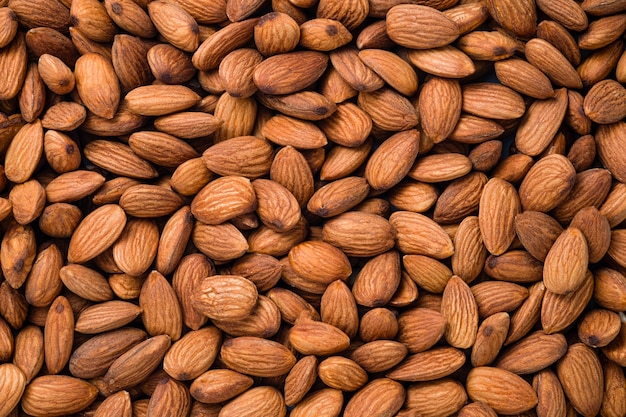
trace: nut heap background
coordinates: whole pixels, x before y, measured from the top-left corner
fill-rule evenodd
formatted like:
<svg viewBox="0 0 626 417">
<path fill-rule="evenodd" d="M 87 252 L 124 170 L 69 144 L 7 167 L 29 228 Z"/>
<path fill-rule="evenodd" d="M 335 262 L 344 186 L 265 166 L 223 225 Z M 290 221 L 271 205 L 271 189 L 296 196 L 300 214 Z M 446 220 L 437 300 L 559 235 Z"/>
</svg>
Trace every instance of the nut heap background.
<svg viewBox="0 0 626 417">
<path fill-rule="evenodd" d="M 0 416 L 327 416 L 586 416 L 623 417 L 626 413 L 626 328 L 623 313 L 626 309 L 626 61 L 626 0 L 569 0 L 104 0 L 0 0 L 0 145 L 1 155 Z"/>
</svg>

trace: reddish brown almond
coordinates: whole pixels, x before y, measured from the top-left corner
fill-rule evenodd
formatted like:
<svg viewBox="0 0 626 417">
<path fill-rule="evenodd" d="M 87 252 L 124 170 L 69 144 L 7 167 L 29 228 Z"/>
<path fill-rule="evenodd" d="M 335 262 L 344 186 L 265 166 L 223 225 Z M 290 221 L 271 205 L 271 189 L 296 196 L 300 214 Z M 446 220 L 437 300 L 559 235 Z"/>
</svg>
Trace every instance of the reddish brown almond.
<svg viewBox="0 0 626 417">
<path fill-rule="evenodd" d="M 368 376 L 364 369 L 360 367 L 357 363 L 350 359 L 340 356 L 332 356 L 322 360 L 318 366 L 318 375 L 322 382 L 331 388 L 338 389 L 344 391 L 355 391 L 367 382 Z"/>
<path fill-rule="evenodd" d="M 459 28 L 456 23 L 447 17 L 442 13 L 430 7 L 410 4 L 412 5 L 400 5 L 392 7 L 387 13 L 386 18 L 388 35 L 393 41 L 402 46 L 413 49 L 428 49 L 447 45 L 456 39 L 460 33 Z"/>
<path fill-rule="evenodd" d="M 486 317 L 499 312 L 508 312 L 513 311 L 521 305 L 528 296 L 528 290 L 523 286 L 509 282 L 501 281 L 484 281 L 472 286 L 471 289 L 478 306 L 480 317 Z"/>
<path fill-rule="evenodd" d="M 392 224 L 382 217 L 378 215 L 355 211 L 351 211 L 342 214 L 330 220 L 324 225 L 323 232 L 323 239 L 338 248 L 349 256 L 356 256 L 361 257 L 378 255 L 391 249 L 394 245 L 394 238 L 395 234 Z"/>
<path fill-rule="evenodd" d="M 35 417 L 52 416 L 61 416 L 76 413 L 83 410 L 95 400 L 98 394 L 97 388 L 86 381 L 64 375 L 48 375 L 39 377 L 31 381 L 24 393 L 21 402 L 22 409 L 27 413 Z"/>
<path fill-rule="evenodd" d="M 420 136 L 419 132 L 415 130 L 400 132 L 393 135 L 384 141 L 369 158 L 365 170 L 365 176 L 370 186 L 376 190 L 382 191 L 390 189 L 401 181 L 409 171 L 414 162 L 419 150 Z M 398 161 L 393 164 L 388 163 L 391 160 Z"/>
<path fill-rule="evenodd" d="M 372 119 L 373 125 L 385 130 L 395 132 L 407 130 L 414 128 L 419 123 L 419 117 L 416 109 L 410 101 L 405 97 L 388 88 L 383 87 L 374 91 L 367 92 L 367 91 L 360 92 L 358 96 L 358 104 Z"/>
<path fill-rule="evenodd" d="M 0 415 L 10 415 L 13 410 L 19 403 L 26 386 L 26 379 L 23 373 L 17 366 L 10 363 L 5 363 L 0 365 L 0 375 L 2 376 L 0 386 L 0 393 L 2 393 L 3 403 L 0 407 Z"/>
<path fill-rule="evenodd" d="M 192 59 L 194 66 L 200 70 L 205 71 L 217 68 L 221 60 L 230 52 L 250 42 L 253 38 L 253 32 L 255 25 L 259 22 L 259 18 L 250 18 L 227 26 L 215 32 L 215 36 L 211 36 L 204 40 L 193 54 Z M 195 7 L 199 12 L 204 13 L 208 10 L 215 10 L 215 7 L 208 7 L 203 4 Z M 224 15 L 224 19 L 214 22 L 217 23 L 226 20 Z M 225 16 L 225 10 L 222 11 Z"/>
<path fill-rule="evenodd" d="M 425 49 L 418 50 L 416 49 L 409 50 L 407 56 L 410 62 L 418 68 L 430 74 L 441 77 L 450 78 L 463 78 L 474 73 L 476 69 L 474 64 L 470 57 L 460 50 L 453 46 L 448 45 L 437 48 Z"/>
<path fill-rule="evenodd" d="M 121 355 L 111 364 L 103 378 L 106 389 L 110 392 L 131 388 L 144 381 L 161 363 L 164 356 L 171 344 L 169 336 L 165 335 L 159 335 L 148 339 L 136 345 Z"/>
<path fill-rule="evenodd" d="M 427 138 L 434 143 L 438 143 L 444 140 L 454 131 L 461 114 L 463 100 L 461 87 L 457 80 L 438 77 L 432 77 L 425 82 L 419 95 L 417 106 L 419 111 L 421 125 L 424 133 Z"/>
<path fill-rule="evenodd" d="M 143 330 L 132 328 L 125 328 L 100 334 L 93 337 L 74 350 L 69 362 L 69 369 L 71 374 L 78 378 L 88 379 L 104 375 L 111 364 L 120 356 L 134 346 L 145 340 L 147 336 Z"/>
<path fill-rule="evenodd" d="M 446 341 L 452 346 L 461 349 L 465 349 L 471 347 L 474 343 L 478 329 L 478 308 L 473 295 L 468 285 L 459 276 L 453 276 L 447 283 L 443 293 L 441 308 L 441 313 L 446 320 L 447 324 L 445 335 Z"/>
<path fill-rule="evenodd" d="M 149 16 L 158 31 L 169 43 L 178 48 L 188 52 L 194 52 L 199 46 L 198 25 L 191 15 L 183 8 L 176 3 L 162 1 L 149 2 L 148 9 Z"/>
<path fill-rule="evenodd" d="M 336 327 L 326 323 L 311 320 L 307 318 L 301 318 L 291 329 L 289 333 L 289 341 L 293 348 L 304 355 L 308 355 L 312 354 L 320 356 L 332 355 L 340 352 L 349 347 L 350 339 L 346 334 Z"/>
<path fill-rule="evenodd" d="M 254 190 L 249 179 L 238 176 L 226 176 L 217 179 L 211 182 L 201 190 L 194 198 L 191 205 L 191 211 L 195 218 L 207 224 L 220 224 L 237 216 L 251 212 L 256 208 L 257 200 Z"/>
<path fill-rule="evenodd" d="M 258 386 L 248 390 L 238 397 L 228 403 L 220 410 L 220 414 L 224 417 L 250 417 L 259 415 L 263 415 L 280 417 L 284 417 L 287 412 L 283 396 L 276 388 L 268 386 Z"/>
<path fill-rule="evenodd" d="M 115 174 L 132 178 L 155 178 L 158 174 L 151 164 L 138 156 L 129 146 L 122 143 L 100 140 L 94 140 L 85 146 L 84 151 L 85 157 L 98 166 L 105 169 L 110 172 Z"/>
<path fill-rule="evenodd" d="M 422 214 L 403 211 L 399 211 L 392 214 L 390 218 L 390 222 L 396 230 L 396 246 L 405 253 L 431 256 L 437 259 L 443 259 L 451 256 L 454 252 L 454 248 L 449 237 L 439 225 Z M 422 236 L 429 236 L 424 240 Z"/>
<path fill-rule="evenodd" d="M 292 368 L 296 361 L 292 353 L 285 347 L 279 343 L 269 340 L 256 337 L 240 337 L 231 339 L 225 341 L 222 345 L 220 353 L 220 357 L 226 366 L 235 371 L 254 376 L 268 377 L 275 376 L 284 375 Z"/>
<path fill-rule="evenodd" d="M 290 415 L 294 417 L 300 417 L 319 414 L 322 415 L 339 415 L 343 405 L 343 393 L 339 390 L 328 388 L 323 388 L 308 395 L 293 408 Z"/>
<path fill-rule="evenodd" d="M 499 255 L 505 252 L 511 244 L 515 236 L 514 224 L 515 218 L 521 211 L 521 206 L 518 194 L 510 183 L 497 178 L 492 178 L 484 187 L 481 195 L 478 218 L 483 241 L 488 251 L 494 255 Z"/>
<path fill-rule="evenodd" d="M 504 414 L 512 414 L 525 412 L 533 408 L 537 403 L 537 396 L 531 385 L 520 377 L 508 371 L 492 367 L 476 367 L 471 370 L 467 378 L 466 387 L 469 397 L 474 401 L 480 401 L 491 407 L 494 411 Z"/>
<path fill-rule="evenodd" d="M 560 333 L 556 333 L 548 335 L 542 331 L 538 331 L 531 334 L 510 347 L 499 356 L 496 366 L 517 374 L 531 374 L 546 368 L 555 362 L 563 356 L 567 350 L 567 343 L 564 336 Z"/>
<path fill-rule="evenodd" d="M 75 263 L 82 263 L 92 259 L 110 247 L 121 234 L 126 223 L 126 215 L 120 206 L 111 204 L 102 206 L 95 210 L 81 221 L 71 238 L 68 251 L 68 261 Z"/>
<path fill-rule="evenodd" d="M 536 33 L 537 15 L 536 7 L 533 1 L 526 0 L 518 2 L 505 0 L 488 0 L 487 7 L 495 21 L 508 31 L 522 38 L 530 38 Z"/>
<path fill-rule="evenodd" d="M 463 103 L 462 109 L 466 112 L 482 117 L 494 119 L 513 119 L 521 117 L 525 112 L 525 105 L 521 96 L 511 89 L 505 86 L 494 83 L 472 83 L 464 86 L 462 91 Z"/>
<path fill-rule="evenodd" d="M 200 96 L 190 89 L 182 85 L 146 85 L 135 88 L 126 94 L 124 101 L 130 111 L 137 114 L 145 116 L 161 116 L 172 113 L 189 109 L 200 102 Z"/>
<path fill-rule="evenodd" d="M 587 273 L 588 259 L 588 249 L 587 242 L 582 232 L 578 229 L 573 227 L 568 227 L 556 240 L 546 256 L 543 277 L 546 288 L 553 293 L 560 294 L 567 294 L 575 291 L 581 286 L 585 279 Z"/>
<path fill-rule="evenodd" d="M 300 37 L 300 30 L 299 23 L 289 14 L 274 7 L 275 11 L 263 15 L 254 27 L 254 39 L 257 49 L 265 56 L 275 55 L 292 51 L 298 44 Z"/>
<path fill-rule="evenodd" d="M 537 413 L 543 413 L 540 415 L 553 415 L 558 414 L 565 415 L 567 412 L 567 408 L 565 396 L 561 385 L 555 373 L 550 369 L 545 369 L 535 375 L 532 382 L 533 386 L 537 393 L 538 400 L 537 409 Z"/>
<path fill-rule="evenodd" d="M 408 357 L 393 370 L 385 375 L 389 378 L 400 381 L 430 381 L 445 377 L 455 372 L 464 364 L 466 359 L 464 354 L 460 350 L 450 347 L 442 347 L 440 348 L 434 348 L 424 352 L 417 353 Z"/>
<path fill-rule="evenodd" d="M 462 384 L 450 378 L 444 378 L 439 380 L 426 382 L 420 382 L 410 385 L 406 391 L 406 409 L 397 414 L 397 416 L 411 416 L 418 410 L 424 416 L 434 417 L 440 413 L 454 415 L 468 400 L 467 394 Z"/>
<path fill-rule="evenodd" d="M 294 93 L 308 86 L 317 80 L 322 74 L 326 68 L 328 61 L 328 56 L 319 52 L 309 51 L 302 51 L 300 52 L 293 52 L 272 56 L 264 61 L 255 68 L 253 78 L 256 85 L 263 93 L 270 94 L 287 94 Z"/>
<path fill-rule="evenodd" d="M 577 319 L 584 309 L 591 298 L 594 286 L 594 281 L 592 273 L 587 271 L 585 278 L 578 290 L 568 294 L 556 294 L 549 291 L 546 291 L 541 308 L 541 323 L 545 332 L 549 334 L 561 331 L 565 329 Z"/>
<path fill-rule="evenodd" d="M 606 346 L 619 334 L 621 327 L 621 322 L 615 312 L 603 309 L 594 309 L 586 313 L 582 318 L 578 325 L 578 335 L 580 340 L 588 346 L 594 348 Z"/>
<path fill-rule="evenodd" d="M 68 362 L 70 358 L 74 336 L 74 316 L 69 302 L 64 296 L 58 296 L 50 307 L 44 328 L 44 349 L 46 366 L 50 374 L 59 374 Z"/>
<path fill-rule="evenodd" d="M 381 49 L 362 49 L 358 55 L 360 59 L 388 84 L 401 93 L 407 96 L 411 96 L 417 92 L 418 80 L 414 70 L 407 63 L 391 52 Z M 415 49 L 413 52 L 419 52 Z"/>
<path fill-rule="evenodd" d="M 504 84 L 520 93 L 530 96 L 537 99 L 544 99 L 552 97 L 554 93 L 550 80 L 538 69 L 524 60 L 514 58 L 510 58 L 502 61 L 497 61 L 494 66 L 498 80 Z"/>
<path fill-rule="evenodd" d="M 472 366 L 477 367 L 491 364 L 497 357 L 505 341 L 509 329 L 510 319 L 508 314 L 504 312 L 500 312 L 488 317 L 483 321 L 478 329 L 475 342 L 472 348 L 471 359 Z"/>
<path fill-rule="evenodd" d="M 81 99 L 85 105 L 90 111 L 98 116 L 108 119 L 112 119 L 115 115 L 120 101 L 120 91 L 119 82 L 111 63 L 99 54 L 91 53 L 80 57 L 76 62 L 75 72 L 76 82 L 76 88 Z"/>
<path fill-rule="evenodd" d="M 387 378 L 379 378 L 370 382 L 362 388 L 348 401 L 344 414 L 345 417 L 358 417 L 375 410 L 375 414 L 369 414 L 373 417 L 391 416 L 400 410 L 405 399 L 406 394 L 402 384 Z"/>
<path fill-rule="evenodd" d="M 256 178 L 267 174 L 271 167 L 273 152 L 271 145 L 266 141 L 257 137 L 247 136 L 243 136 L 224 141 L 216 144 L 210 147 L 203 153 L 202 158 L 207 168 L 211 171 L 221 175 L 238 175 L 250 178 Z"/>
<path fill-rule="evenodd" d="M 192 383 L 190 387 L 190 393 L 193 398 L 203 403 L 212 404 L 220 403 L 228 400 L 242 393 L 252 386 L 253 382 L 252 378 L 237 372 L 227 369 L 215 369 L 206 372 L 196 378 Z"/>
<path fill-rule="evenodd" d="M 84 334 L 95 334 L 120 328 L 130 323 L 141 314 L 142 310 L 140 307 L 130 302 L 118 300 L 113 300 L 92 305 L 82 310 L 75 323 L 75 330 Z"/>
<path fill-rule="evenodd" d="M 300 206 L 293 194 L 286 188 L 277 182 L 265 179 L 256 179 L 252 183 L 257 203 L 256 212 L 259 218 L 264 225 L 278 232 L 287 232 L 293 229 L 297 226 L 301 216 Z"/>
<path fill-rule="evenodd" d="M 570 346 L 565 355 L 557 364 L 556 369 L 559 380 L 567 397 L 577 411 L 585 417 L 590 416 L 597 415 L 602 404 L 603 392 L 604 388 L 603 383 L 603 374 L 600 362 L 596 354 L 592 349 L 581 343 L 577 343 Z"/>
<path fill-rule="evenodd" d="M 446 319 L 437 311 L 424 308 L 415 308 L 402 313 L 398 318 L 399 333 L 397 339 L 406 346 L 411 353 L 416 353 L 428 350 L 443 336 L 446 326 Z"/>
<path fill-rule="evenodd" d="M 258 295 L 256 287 L 253 283 L 244 277 L 232 275 L 215 275 L 204 279 L 199 287 L 195 289 L 193 305 L 200 312 L 211 318 L 218 319 L 242 319 L 249 315 L 256 304 Z"/>
<path fill-rule="evenodd" d="M 626 135 L 626 123 L 622 122 L 618 122 L 608 125 L 603 125 L 599 126 L 595 136 L 599 156 L 604 165 L 608 168 L 616 179 L 622 182 L 626 180 L 626 173 L 623 167 L 624 159 L 626 158 L 626 154 L 619 149 L 619 143 Z"/>
<path fill-rule="evenodd" d="M 80 170 L 77 170 L 61 174 L 48 183 L 46 187 L 46 200 L 52 203 L 69 202 L 73 202 L 81 199 L 93 193 L 104 184 L 105 180 L 103 176 L 96 172 Z"/>
<path fill-rule="evenodd" d="M 556 154 L 549 155 L 539 160 L 529 171 L 522 182 L 519 192 L 522 206 L 525 211 L 529 210 L 536 211 L 547 212 L 555 207 L 565 200 L 574 186 L 576 172 L 570 160 L 561 155 Z"/>
<path fill-rule="evenodd" d="M 520 151 L 528 155 L 533 156 L 539 155 L 549 144 L 554 137 L 564 118 L 568 102 L 566 89 L 558 89 L 554 98 L 549 98 L 542 100 L 537 100 L 532 103 L 527 110 L 516 133 L 515 144 Z"/>
</svg>

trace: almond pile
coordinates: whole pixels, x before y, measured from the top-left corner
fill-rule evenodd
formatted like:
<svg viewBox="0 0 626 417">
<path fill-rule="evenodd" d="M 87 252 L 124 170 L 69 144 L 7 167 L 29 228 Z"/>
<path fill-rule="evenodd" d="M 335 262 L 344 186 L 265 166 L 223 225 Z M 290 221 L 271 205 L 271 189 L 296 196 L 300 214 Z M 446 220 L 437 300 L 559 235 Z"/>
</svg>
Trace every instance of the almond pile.
<svg viewBox="0 0 626 417">
<path fill-rule="evenodd" d="M 626 107 L 626 0 L 0 0 L 0 416 L 189 417 L 423 417 L 516 415 L 527 417 L 626 416 Z"/>
</svg>

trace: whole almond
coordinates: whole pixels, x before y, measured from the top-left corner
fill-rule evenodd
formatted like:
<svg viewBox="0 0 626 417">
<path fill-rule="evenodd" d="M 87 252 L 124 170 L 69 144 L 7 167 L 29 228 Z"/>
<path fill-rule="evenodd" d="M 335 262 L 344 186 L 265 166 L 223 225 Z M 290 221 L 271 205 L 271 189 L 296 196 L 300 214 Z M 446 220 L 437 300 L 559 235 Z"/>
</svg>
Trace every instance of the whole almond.
<svg viewBox="0 0 626 417">
<path fill-rule="evenodd" d="M 577 290 L 581 286 L 585 279 L 587 273 L 588 259 L 588 246 L 585 238 L 583 234 L 580 230 L 573 227 L 569 227 L 558 237 L 546 256 L 543 277 L 546 288 L 553 293 L 560 294 L 567 294 Z"/>
<path fill-rule="evenodd" d="M 250 281 L 244 277 L 233 275 L 215 275 L 203 279 L 199 287 L 194 290 L 194 297 L 193 306 L 200 312 L 214 319 L 243 319 L 250 313 L 256 304 L 258 296 L 256 286 Z"/>
<path fill-rule="evenodd" d="M 536 25 L 537 13 L 535 4 L 531 1 L 525 0 L 520 2 L 516 2 L 507 0 L 488 0 L 487 5 L 488 9 L 493 18 L 508 31 L 522 38 L 528 38 L 534 36 L 536 29 Z"/>
<path fill-rule="evenodd" d="M 406 394 L 404 389 L 400 383 L 387 378 L 380 378 L 371 381 L 362 388 L 348 401 L 344 414 L 347 417 L 354 417 L 361 416 L 370 410 L 376 410 L 378 416 L 393 415 L 400 410 L 405 399 Z"/>
<path fill-rule="evenodd" d="M 537 396 L 531 385 L 520 377 L 508 371 L 492 367 L 476 367 L 471 370 L 468 376 L 466 386 L 469 397 L 474 401 L 480 401 L 486 404 L 499 413 L 512 414 L 527 411 L 533 408 L 537 403 Z M 510 396 L 514 392 L 515 396 Z"/>
<path fill-rule="evenodd" d="M 591 272 L 587 271 L 584 280 L 578 290 L 567 294 L 556 294 L 549 291 L 546 291 L 541 308 L 541 321 L 544 331 L 549 334 L 562 331 L 575 321 L 582 312 L 593 294 L 594 281 Z"/>
<path fill-rule="evenodd" d="M 308 51 L 301 51 L 275 55 L 265 60 L 255 68 L 253 78 L 256 85 L 264 94 L 288 94 L 296 92 L 308 86 L 317 80 L 322 74 L 326 68 L 328 61 L 328 57 L 320 52 Z"/>
<path fill-rule="evenodd" d="M 50 374 L 59 374 L 68 362 L 70 358 L 74 336 L 74 316 L 70 305 L 67 299 L 62 296 L 58 296 L 50 307 L 44 328 L 44 349 L 46 366 Z"/>
<path fill-rule="evenodd" d="M 300 39 L 300 29 L 298 23 L 293 17 L 286 13 L 277 10 L 263 15 L 254 28 L 254 40 L 258 50 L 265 56 L 275 55 L 292 51 L 297 46 Z"/>
<path fill-rule="evenodd" d="M 76 413 L 83 410 L 95 400 L 98 394 L 97 388 L 93 385 L 83 380 L 64 375 L 45 375 L 33 379 L 24 392 L 21 400 L 21 404 L 23 411 L 35 417 L 52 416 L 61 416 Z"/>
<path fill-rule="evenodd" d="M 111 364 L 120 356 L 134 346 L 145 340 L 147 336 L 143 330 L 132 328 L 123 328 L 118 330 L 100 334 L 93 337 L 74 350 L 70 358 L 69 365 L 69 369 L 71 374 L 76 377 L 85 379 L 92 378 L 104 375 Z"/>
<path fill-rule="evenodd" d="M 504 253 L 512 242 L 515 236 L 514 223 L 516 215 L 521 212 L 521 206 L 519 198 L 513 186 L 509 183 L 497 178 L 492 178 L 484 186 L 480 201 L 478 218 L 483 241 L 487 249 L 491 254 L 498 255 Z"/>
<path fill-rule="evenodd" d="M 183 8 L 176 3 L 172 3 L 158 0 L 149 4 L 148 9 L 149 16 L 159 33 L 170 43 L 178 48 L 188 52 L 193 52 L 198 48 L 199 44 L 198 31 L 199 33 L 198 25 L 191 15 Z"/>
<path fill-rule="evenodd" d="M 134 346 L 125 352 L 114 361 L 108 369 L 102 380 L 106 385 L 106 389 L 113 392 L 123 389 L 128 389 L 144 381 L 157 367 L 161 362 L 171 343 L 168 335 L 159 335 L 148 339 Z"/>
<path fill-rule="evenodd" d="M 452 42 L 459 36 L 460 32 L 456 23 L 435 9 L 427 6 L 415 5 L 401 5 L 393 6 L 387 13 L 387 32 L 389 36 L 393 41 L 402 46 L 413 49 L 427 49 L 437 47 L 444 46 Z M 422 28 L 416 31 L 416 26 Z M 425 28 L 431 28 L 426 31 Z"/>
<path fill-rule="evenodd" d="M 0 365 L 0 373 L 1 377 L 0 392 L 2 393 L 3 403 L 0 409 L 0 415 L 10 415 L 12 411 L 19 403 L 26 386 L 26 379 L 20 368 L 10 363 L 5 363 Z"/>
<path fill-rule="evenodd" d="M 559 380 L 567 397 L 571 402 L 575 409 L 585 416 L 591 416 L 597 414 L 602 404 L 603 382 L 603 374 L 601 364 L 595 353 L 592 349 L 581 343 L 577 343 L 570 346 L 565 354 L 557 364 L 556 369 Z"/>
<path fill-rule="evenodd" d="M 312 354 L 316 355 L 325 356 L 338 353 L 346 349 L 350 343 L 350 339 L 346 334 L 336 327 L 326 323 L 316 321 L 306 318 L 300 318 L 291 329 L 289 333 L 289 342 L 293 348 L 304 355 L 308 355 Z"/>
<path fill-rule="evenodd" d="M 530 105 L 525 114 L 516 133 L 515 144 L 520 151 L 531 156 L 535 156 L 541 153 L 548 145 L 556 133 L 565 115 L 568 103 L 566 89 L 558 89 L 553 99 L 549 98 L 535 101 Z"/>
<path fill-rule="evenodd" d="M 121 234 L 126 223 L 126 216 L 120 206 L 116 205 L 104 205 L 95 210 L 81 221 L 71 239 L 68 251 L 68 261 L 75 263 L 81 263 L 94 258 L 113 244 Z"/>
<path fill-rule="evenodd" d="M 224 417 L 234 417 L 236 416 L 249 417 L 260 415 L 283 417 L 286 415 L 287 411 L 282 394 L 276 388 L 268 386 L 258 386 L 248 390 L 238 397 L 232 400 L 221 409 L 220 413 Z"/>
<path fill-rule="evenodd" d="M 459 369 L 465 362 L 465 357 L 460 350 L 452 347 L 441 347 L 414 354 L 409 356 L 394 369 L 385 375 L 389 378 L 400 381 L 432 381 L 450 375 Z M 427 362 L 429 366 L 424 366 Z"/>
<path fill-rule="evenodd" d="M 442 412 L 445 414 L 453 414 L 461 408 L 468 400 L 467 393 L 460 383 L 450 378 L 442 378 L 442 379 L 430 382 L 418 382 L 408 387 L 406 391 L 406 414 L 398 414 L 401 415 L 411 415 L 418 410 L 422 415 L 433 417 Z"/>
<path fill-rule="evenodd" d="M 296 361 L 294 356 L 287 348 L 277 342 L 256 337 L 239 337 L 227 340 L 222 344 L 220 352 L 220 359 L 228 368 L 241 373 L 253 376 L 260 376 L 264 377 L 277 376 L 285 374 L 292 368 Z"/>
<path fill-rule="evenodd" d="M 212 404 L 226 401 L 242 393 L 252 386 L 253 381 L 252 378 L 229 369 L 214 369 L 206 372 L 196 378 L 191 385 L 190 389 L 190 393 L 193 398 L 204 403 Z"/>
<path fill-rule="evenodd" d="M 447 324 L 445 335 L 446 340 L 451 346 L 462 349 L 471 347 L 474 343 L 478 329 L 478 308 L 468 285 L 459 276 L 453 276 L 447 283 L 443 293 L 441 308 L 441 313 L 446 320 Z"/>
<path fill-rule="evenodd" d="M 195 218 L 207 224 L 219 224 L 239 215 L 248 213 L 256 209 L 257 199 L 255 192 L 249 179 L 239 176 L 225 176 L 212 181 L 199 192 L 194 198 L 191 205 L 191 211 Z"/>
</svg>

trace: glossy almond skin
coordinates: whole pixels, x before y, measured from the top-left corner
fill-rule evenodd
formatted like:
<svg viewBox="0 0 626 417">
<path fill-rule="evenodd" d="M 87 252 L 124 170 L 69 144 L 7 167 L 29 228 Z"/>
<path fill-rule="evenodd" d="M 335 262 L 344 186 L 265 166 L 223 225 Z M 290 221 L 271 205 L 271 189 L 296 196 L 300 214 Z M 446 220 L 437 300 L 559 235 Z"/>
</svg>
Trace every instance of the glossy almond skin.
<svg viewBox="0 0 626 417">
<path fill-rule="evenodd" d="M 0 392 L 2 393 L 3 403 L 0 409 L 0 415 L 9 415 L 11 412 L 19 403 L 26 386 L 26 378 L 20 369 L 15 365 L 8 363 L 0 365 L 0 375 L 2 375 L 0 387 Z"/>
<path fill-rule="evenodd" d="M 121 234 L 126 223 L 126 215 L 123 210 L 119 205 L 110 204 L 102 206 L 95 210 L 81 221 L 71 238 L 68 253 L 68 261 L 75 263 L 81 263 L 94 258 L 105 250 L 114 243 Z"/>
<path fill-rule="evenodd" d="M 83 380 L 63 375 L 48 375 L 38 377 L 32 381 L 24 392 L 21 403 L 22 407 L 29 415 L 35 416 L 60 416 L 78 412 L 84 409 L 96 399 L 98 392 L 95 386 Z"/>
<path fill-rule="evenodd" d="M 239 337 L 227 340 L 223 343 L 220 352 L 220 358 L 228 367 L 234 370 L 248 375 L 268 377 L 286 374 L 296 362 L 295 358 L 291 352 L 285 347 L 277 342 L 255 337 Z"/>
<path fill-rule="evenodd" d="M 387 14 L 387 31 L 391 39 L 400 45 L 414 49 L 427 49 L 447 45 L 456 39 L 460 33 L 458 26 L 451 20 L 441 13 L 436 10 L 426 6 L 410 5 L 399 5 L 391 8 Z M 424 28 L 432 26 L 433 30 L 421 30 L 415 31 L 409 22 L 419 22 L 418 25 Z"/>
<path fill-rule="evenodd" d="M 508 414 L 527 411 L 533 408 L 537 403 L 537 396 L 531 385 L 520 377 L 508 371 L 492 367 L 476 367 L 470 371 L 466 385 L 469 397 L 473 400 L 483 402 L 492 408 L 497 412 Z"/>
<path fill-rule="evenodd" d="M 588 246 L 585 238 L 582 232 L 578 229 L 569 227 L 557 239 L 548 253 L 545 260 L 543 277 L 546 288 L 550 291 L 557 294 L 565 294 L 573 292 L 581 286 L 586 276 L 589 256 Z"/>
</svg>

